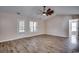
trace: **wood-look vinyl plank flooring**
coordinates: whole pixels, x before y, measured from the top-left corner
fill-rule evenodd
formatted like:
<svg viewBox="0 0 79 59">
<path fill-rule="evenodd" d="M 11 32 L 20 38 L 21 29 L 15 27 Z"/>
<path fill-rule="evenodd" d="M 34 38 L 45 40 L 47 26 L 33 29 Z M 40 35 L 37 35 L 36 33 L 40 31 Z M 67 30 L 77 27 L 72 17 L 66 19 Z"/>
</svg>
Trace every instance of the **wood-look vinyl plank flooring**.
<svg viewBox="0 0 79 59">
<path fill-rule="evenodd" d="M 66 46 L 66 42 L 67 38 L 60 37 L 47 35 L 40 35 L 36 36 L 27 38 L 23 38 L 15 40 L 5 42 L 1 42 L 0 45 L 0 53 L 62 53 L 67 52 L 68 47 Z"/>
</svg>

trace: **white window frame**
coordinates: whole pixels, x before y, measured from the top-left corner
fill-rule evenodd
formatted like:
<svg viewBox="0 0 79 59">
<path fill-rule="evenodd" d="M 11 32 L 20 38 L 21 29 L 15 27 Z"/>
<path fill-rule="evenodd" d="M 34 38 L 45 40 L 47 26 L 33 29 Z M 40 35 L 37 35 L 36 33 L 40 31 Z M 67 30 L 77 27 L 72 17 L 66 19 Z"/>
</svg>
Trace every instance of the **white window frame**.
<svg viewBox="0 0 79 59">
<path fill-rule="evenodd" d="M 78 37 L 77 39 L 78 35 L 78 19 L 73 19 L 69 20 L 69 38 L 72 44 L 77 44 L 77 41 Z"/>
<path fill-rule="evenodd" d="M 37 22 L 35 21 L 30 21 L 29 24 L 30 28 L 30 32 L 37 32 Z"/>
<path fill-rule="evenodd" d="M 72 31 L 77 31 L 77 22 L 76 21 L 72 21 Z"/>
<path fill-rule="evenodd" d="M 20 20 L 19 23 L 19 29 L 18 27 L 19 33 L 21 33 L 25 32 L 25 21 L 24 20 Z"/>
</svg>

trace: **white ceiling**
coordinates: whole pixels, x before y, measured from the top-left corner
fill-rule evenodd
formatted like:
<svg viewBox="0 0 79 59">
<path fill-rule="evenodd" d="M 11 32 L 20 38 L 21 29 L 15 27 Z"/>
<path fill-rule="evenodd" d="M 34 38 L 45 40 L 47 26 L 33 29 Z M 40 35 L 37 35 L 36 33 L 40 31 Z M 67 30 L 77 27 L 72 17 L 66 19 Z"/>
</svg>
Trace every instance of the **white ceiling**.
<svg viewBox="0 0 79 59">
<path fill-rule="evenodd" d="M 42 6 L 0 6 L 0 12 L 14 13 L 17 14 L 15 13 L 19 12 L 23 15 L 28 16 L 36 16 L 34 17 L 41 15 Z M 47 8 L 50 8 L 54 10 L 54 15 L 70 15 L 79 14 L 79 6 L 47 6 Z"/>
</svg>

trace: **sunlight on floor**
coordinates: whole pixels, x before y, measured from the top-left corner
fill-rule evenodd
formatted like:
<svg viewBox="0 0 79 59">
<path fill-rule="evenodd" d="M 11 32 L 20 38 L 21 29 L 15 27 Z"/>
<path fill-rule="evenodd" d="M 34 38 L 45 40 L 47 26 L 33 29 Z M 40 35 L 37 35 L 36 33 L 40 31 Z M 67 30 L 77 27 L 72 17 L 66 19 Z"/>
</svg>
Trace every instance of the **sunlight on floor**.
<svg viewBox="0 0 79 59">
<path fill-rule="evenodd" d="M 72 44 L 77 44 L 77 39 L 76 35 L 72 35 L 70 40 Z"/>
</svg>

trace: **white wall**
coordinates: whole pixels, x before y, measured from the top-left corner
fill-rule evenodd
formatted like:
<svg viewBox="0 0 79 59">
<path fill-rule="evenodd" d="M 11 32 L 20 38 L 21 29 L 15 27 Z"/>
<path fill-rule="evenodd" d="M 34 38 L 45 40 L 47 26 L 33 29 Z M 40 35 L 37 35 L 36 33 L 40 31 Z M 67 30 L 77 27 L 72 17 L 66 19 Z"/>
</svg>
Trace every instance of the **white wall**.
<svg viewBox="0 0 79 59">
<path fill-rule="evenodd" d="M 42 34 L 46 34 L 58 36 L 64 37 L 68 37 L 68 33 L 69 35 L 68 30 L 68 25 L 69 21 L 68 23 L 69 19 L 71 19 L 71 16 L 55 16 L 47 20 L 43 21 L 41 19 L 41 22 L 39 18 L 39 20 L 35 19 L 37 20 L 33 20 L 38 22 L 38 32 L 32 33 L 30 32 L 29 25 L 29 21 L 34 19 L 28 17 L 18 18 L 18 16 L 16 14 L 12 13 L 0 13 L 0 42 L 3 41 L 7 41 L 21 38 L 26 37 L 34 36 L 37 35 Z M 18 20 L 20 20 L 21 19 L 25 20 L 26 26 L 25 25 L 26 29 L 26 32 L 24 34 L 20 34 L 17 32 L 17 28 Z"/>
<path fill-rule="evenodd" d="M 13 40 L 16 39 L 20 38 L 33 36 L 36 35 L 43 34 L 44 32 L 44 22 L 42 21 L 37 21 L 38 23 L 38 32 L 34 33 L 31 33 L 29 27 L 29 21 L 33 19 L 32 18 L 24 17 L 23 18 L 25 20 L 26 24 L 26 32 L 24 34 L 20 34 L 17 32 L 17 28 L 18 20 L 21 19 L 21 18 L 18 19 L 18 16 L 16 14 L 12 13 L 0 13 L 0 42 L 3 41 Z M 36 20 L 35 19 L 35 21 L 36 21 Z"/>
<path fill-rule="evenodd" d="M 69 32 L 68 25 L 69 27 L 68 23 L 69 25 L 69 19 L 71 19 L 71 16 L 56 16 L 52 17 L 52 18 L 47 20 L 46 23 L 47 23 L 47 27 L 45 28 L 47 28 L 47 32 L 46 33 L 50 35 L 52 35 L 64 37 L 68 37 L 69 35 L 68 36 Z"/>
</svg>

